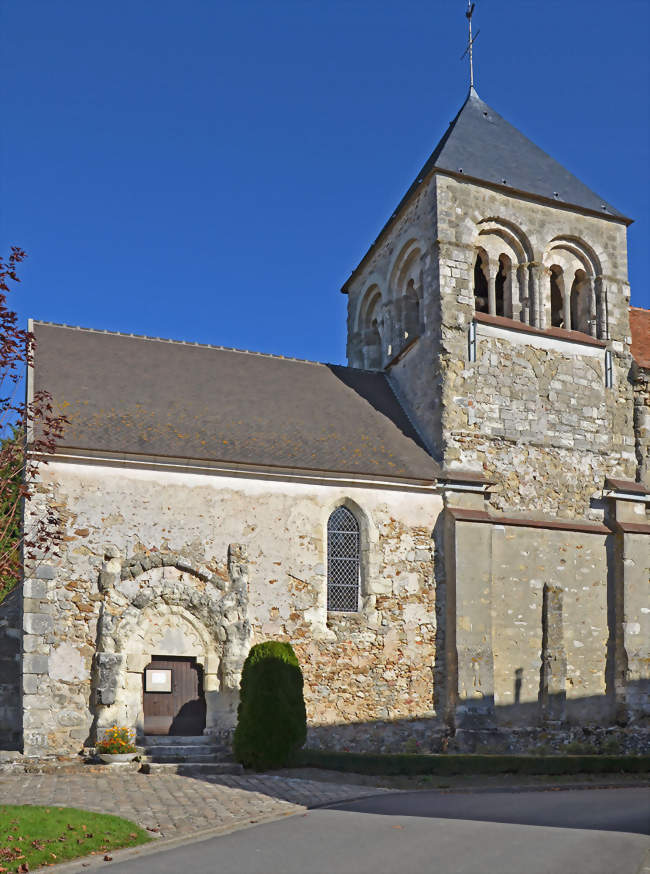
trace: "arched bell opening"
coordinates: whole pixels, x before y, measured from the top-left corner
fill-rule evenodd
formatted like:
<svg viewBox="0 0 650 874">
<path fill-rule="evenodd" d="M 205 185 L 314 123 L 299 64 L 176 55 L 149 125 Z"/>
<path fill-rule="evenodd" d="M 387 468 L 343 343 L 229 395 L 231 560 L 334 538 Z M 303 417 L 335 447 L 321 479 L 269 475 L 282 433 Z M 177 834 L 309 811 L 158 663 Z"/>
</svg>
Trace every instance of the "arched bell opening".
<svg viewBox="0 0 650 874">
<path fill-rule="evenodd" d="M 496 315 L 512 318 L 513 309 L 512 294 L 512 267 L 510 258 L 505 254 L 500 254 L 498 261 L 498 269 L 495 281 L 495 301 Z"/>
<path fill-rule="evenodd" d="M 570 299 L 571 315 L 571 329 L 589 334 L 591 330 L 592 315 L 590 311 L 591 307 L 589 278 L 584 270 L 578 269 L 575 274 L 571 289 Z"/>
<path fill-rule="evenodd" d="M 488 276 L 489 266 L 487 254 L 482 250 L 478 251 L 474 268 L 474 299 L 475 311 L 481 313 L 489 313 L 489 295 Z"/>
<path fill-rule="evenodd" d="M 553 265 L 550 269 L 550 290 L 551 312 L 551 325 L 554 327 L 565 327 L 564 301 L 563 284 L 564 286 L 562 268 L 557 265 Z"/>
</svg>

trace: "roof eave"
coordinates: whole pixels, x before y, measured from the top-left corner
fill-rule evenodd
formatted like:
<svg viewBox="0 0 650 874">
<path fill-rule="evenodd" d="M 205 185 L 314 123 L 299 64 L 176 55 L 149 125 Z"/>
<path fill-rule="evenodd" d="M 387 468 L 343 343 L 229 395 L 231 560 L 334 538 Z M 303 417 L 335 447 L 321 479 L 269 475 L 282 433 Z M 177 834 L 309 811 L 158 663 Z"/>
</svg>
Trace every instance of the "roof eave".
<svg viewBox="0 0 650 874">
<path fill-rule="evenodd" d="M 150 467 L 161 469 L 192 471 L 199 473 L 250 478 L 279 479 L 300 479 L 326 481 L 335 481 L 339 483 L 356 483 L 367 487 L 412 488 L 430 489 L 436 484 L 438 472 L 436 463 L 432 460 L 432 477 L 402 476 L 389 473 L 282 466 L 265 463 L 243 462 L 172 456 L 98 450 L 71 446 L 58 445 L 54 453 L 46 456 L 41 453 L 35 453 L 28 447 L 29 454 L 34 458 L 52 462 L 60 461 L 81 464 L 90 464 L 129 468 Z"/>
</svg>

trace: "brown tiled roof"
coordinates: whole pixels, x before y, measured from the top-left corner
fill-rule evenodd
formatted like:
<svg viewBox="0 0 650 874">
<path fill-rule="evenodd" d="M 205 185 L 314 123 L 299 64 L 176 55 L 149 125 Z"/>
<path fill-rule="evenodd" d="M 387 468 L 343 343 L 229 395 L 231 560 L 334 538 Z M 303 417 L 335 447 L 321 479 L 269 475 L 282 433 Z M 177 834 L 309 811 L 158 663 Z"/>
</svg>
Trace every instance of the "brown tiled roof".
<svg viewBox="0 0 650 874">
<path fill-rule="evenodd" d="M 631 351 L 634 358 L 638 365 L 645 368 L 650 368 L 650 310 L 636 307 L 630 307 L 630 325 L 632 341 Z"/>
<path fill-rule="evenodd" d="M 438 467 L 421 442 L 383 373 L 213 347 L 35 322 L 36 347 L 34 381 L 35 389 L 46 389 L 71 420 L 59 448 L 233 464 L 424 480 L 435 479 Z"/>
</svg>

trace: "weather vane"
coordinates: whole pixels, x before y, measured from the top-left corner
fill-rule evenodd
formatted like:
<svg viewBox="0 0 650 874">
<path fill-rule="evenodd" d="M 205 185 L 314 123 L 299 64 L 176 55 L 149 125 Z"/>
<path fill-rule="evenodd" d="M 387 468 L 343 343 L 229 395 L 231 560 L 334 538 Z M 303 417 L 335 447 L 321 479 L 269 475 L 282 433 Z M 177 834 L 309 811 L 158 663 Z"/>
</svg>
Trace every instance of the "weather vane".
<svg viewBox="0 0 650 874">
<path fill-rule="evenodd" d="M 472 32 L 472 18 L 475 8 L 475 3 L 468 0 L 468 7 L 465 14 L 469 25 L 469 39 L 467 47 L 461 58 L 462 59 L 469 55 L 470 75 L 470 88 L 474 89 L 474 77 L 473 54 L 473 44 L 481 31 L 477 31 L 473 37 Z"/>
</svg>

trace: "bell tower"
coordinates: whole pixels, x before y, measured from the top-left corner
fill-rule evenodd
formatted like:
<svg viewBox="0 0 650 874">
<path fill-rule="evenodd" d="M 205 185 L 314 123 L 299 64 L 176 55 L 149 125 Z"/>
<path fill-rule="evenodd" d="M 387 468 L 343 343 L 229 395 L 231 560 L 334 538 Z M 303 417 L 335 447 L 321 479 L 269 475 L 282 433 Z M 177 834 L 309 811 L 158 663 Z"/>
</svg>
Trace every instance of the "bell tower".
<svg viewBox="0 0 650 874">
<path fill-rule="evenodd" d="M 433 456 L 447 469 L 481 472 L 495 482 L 491 500 L 495 507 L 585 516 L 606 476 L 634 479 L 633 398 L 627 375 L 631 366 L 626 238 L 629 220 L 494 111 L 471 86 L 463 106 L 343 290 L 348 296 L 348 359 L 351 366 L 384 370 Z"/>
</svg>

